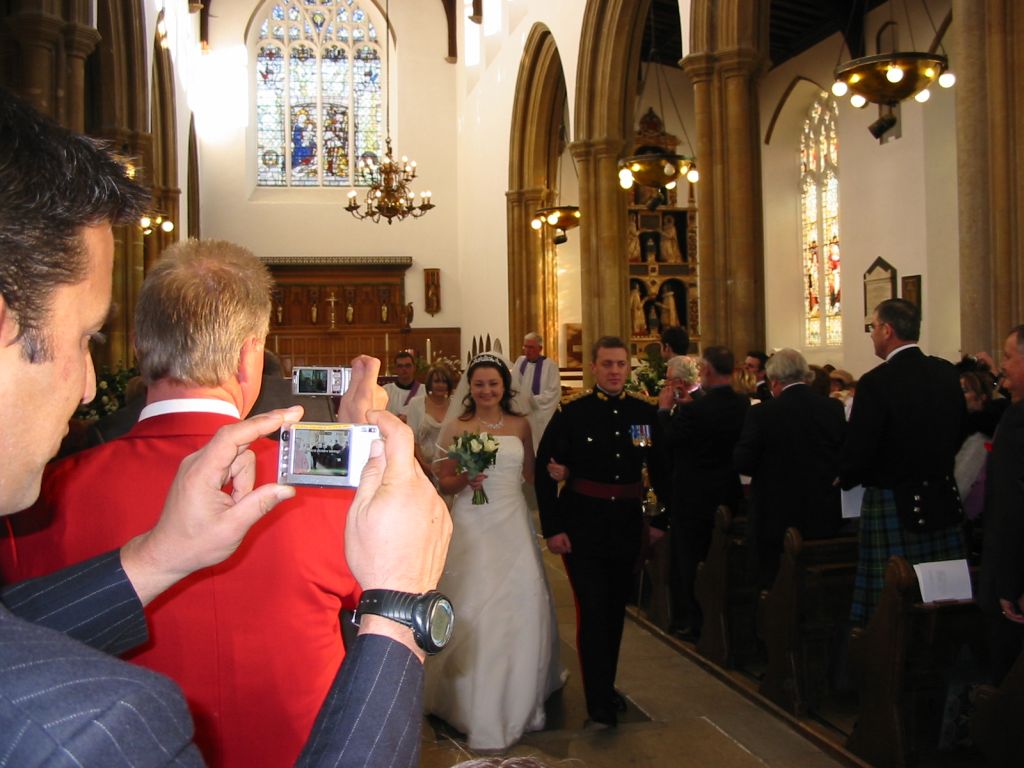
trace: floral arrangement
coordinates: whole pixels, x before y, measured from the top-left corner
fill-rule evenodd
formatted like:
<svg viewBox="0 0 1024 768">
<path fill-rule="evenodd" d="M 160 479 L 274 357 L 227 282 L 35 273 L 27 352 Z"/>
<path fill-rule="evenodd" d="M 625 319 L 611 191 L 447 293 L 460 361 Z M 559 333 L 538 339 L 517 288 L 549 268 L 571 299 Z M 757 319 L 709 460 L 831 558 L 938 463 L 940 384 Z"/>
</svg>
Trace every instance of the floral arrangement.
<svg viewBox="0 0 1024 768">
<path fill-rule="evenodd" d="M 641 358 L 641 363 L 633 370 L 632 375 L 625 385 L 628 391 L 649 396 L 656 396 L 665 384 L 666 364 L 661 355 L 658 345 L 654 344 L 648 346 L 646 356 Z"/>
<path fill-rule="evenodd" d="M 457 461 L 459 473 L 465 472 L 471 480 L 476 477 L 489 467 L 495 465 L 496 457 L 499 446 L 498 441 L 485 432 L 479 434 L 467 432 L 455 438 L 447 453 L 447 458 Z M 474 490 L 472 502 L 475 506 L 490 503 L 486 493 L 482 487 Z"/>
<path fill-rule="evenodd" d="M 73 418 L 84 420 L 96 420 L 102 417 L 113 413 L 124 407 L 127 398 L 126 391 L 131 380 L 140 374 L 137 368 L 120 368 L 113 372 L 106 369 L 97 373 L 96 396 L 90 403 L 78 406 Z"/>
</svg>

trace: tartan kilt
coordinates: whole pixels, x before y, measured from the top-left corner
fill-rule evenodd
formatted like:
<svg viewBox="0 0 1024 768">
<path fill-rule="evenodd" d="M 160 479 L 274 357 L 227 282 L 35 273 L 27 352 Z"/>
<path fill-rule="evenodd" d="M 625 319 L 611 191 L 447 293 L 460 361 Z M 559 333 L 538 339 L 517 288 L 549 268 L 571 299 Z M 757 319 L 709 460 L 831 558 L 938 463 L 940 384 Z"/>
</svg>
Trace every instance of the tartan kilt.
<svg viewBox="0 0 1024 768">
<path fill-rule="evenodd" d="M 912 565 L 923 562 L 959 559 L 967 556 L 960 524 L 926 533 L 909 532 L 901 525 L 892 490 L 866 486 L 862 502 L 859 532 L 859 551 L 850 618 L 852 624 L 866 625 L 878 604 L 883 587 L 886 564 L 891 556 L 900 555 Z"/>
</svg>

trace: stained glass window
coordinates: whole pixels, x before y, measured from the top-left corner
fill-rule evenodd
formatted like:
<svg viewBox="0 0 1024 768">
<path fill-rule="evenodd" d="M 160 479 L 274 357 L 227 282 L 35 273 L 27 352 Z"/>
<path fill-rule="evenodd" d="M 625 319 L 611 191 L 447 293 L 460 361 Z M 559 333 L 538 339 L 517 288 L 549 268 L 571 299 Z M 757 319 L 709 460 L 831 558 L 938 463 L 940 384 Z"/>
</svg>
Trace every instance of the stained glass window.
<svg viewBox="0 0 1024 768">
<path fill-rule="evenodd" d="M 835 346 L 842 344 L 841 262 L 840 258 L 838 156 L 836 121 L 837 108 L 835 101 L 826 92 L 810 108 L 803 126 L 800 148 L 801 230 L 804 319 L 804 339 L 806 347 Z"/>
<path fill-rule="evenodd" d="M 384 98 L 382 70 L 382 40 L 370 13 L 376 13 L 370 0 L 272 0 L 256 28 L 256 98 L 257 182 L 258 186 L 300 187 L 368 185 L 369 173 L 364 159 L 375 159 L 381 155 L 384 141 Z"/>
</svg>

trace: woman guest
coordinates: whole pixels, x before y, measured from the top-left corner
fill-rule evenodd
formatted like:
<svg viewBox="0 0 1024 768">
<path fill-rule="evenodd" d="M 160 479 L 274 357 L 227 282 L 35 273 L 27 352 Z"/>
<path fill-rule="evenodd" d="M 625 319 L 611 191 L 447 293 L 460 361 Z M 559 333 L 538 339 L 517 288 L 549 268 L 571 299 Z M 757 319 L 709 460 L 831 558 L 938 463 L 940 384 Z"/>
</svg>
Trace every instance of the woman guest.
<svg viewBox="0 0 1024 768">
<path fill-rule="evenodd" d="M 415 455 L 428 477 L 433 479 L 437 485 L 434 462 L 446 454 L 437 446 L 441 428 L 449 407 L 449 400 L 454 387 L 454 381 L 450 371 L 446 366 L 436 365 L 428 369 L 426 376 L 426 397 L 411 400 L 407 413 L 407 422 L 415 436 Z"/>
<path fill-rule="evenodd" d="M 534 455 L 529 423 L 511 410 L 511 375 L 507 364 L 494 354 L 476 356 L 466 373 L 469 389 L 461 415 L 444 424 L 440 444 L 446 446 L 464 432 L 494 435 L 499 445 L 494 466 L 470 481 L 450 458 L 438 463 L 440 491 L 456 495 L 451 512 L 455 529 L 440 587 L 458 607 L 459 616 L 452 639 L 444 653 L 429 659 L 426 669 L 425 708 L 467 735 L 470 749 L 504 750 L 519 739 L 524 732 L 542 729 L 545 723 L 544 701 L 562 683 L 554 609 L 523 493 L 523 482 L 532 482 Z M 474 506 L 472 492 L 482 486 L 490 502 Z"/>
</svg>

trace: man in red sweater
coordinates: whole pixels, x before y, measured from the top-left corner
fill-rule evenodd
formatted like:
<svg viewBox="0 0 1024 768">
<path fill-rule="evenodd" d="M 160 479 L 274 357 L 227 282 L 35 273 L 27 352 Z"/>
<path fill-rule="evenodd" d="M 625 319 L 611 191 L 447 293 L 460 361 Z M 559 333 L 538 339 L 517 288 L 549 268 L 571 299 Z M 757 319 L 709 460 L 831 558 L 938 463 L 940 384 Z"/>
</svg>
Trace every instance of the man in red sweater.
<svg viewBox="0 0 1024 768">
<path fill-rule="evenodd" d="M 356 607 L 360 590 L 345 562 L 343 537 L 351 490 L 301 488 L 295 497 L 255 524 L 237 552 L 220 565 L 189 575 L 146 607 L 151 639 L 125 658 L 170 676 L 184 689 L 196 726 L 196 741 L 209 765 L 243 768 L 291 765 L 296 759 L 344 656 L 339 621 L 340 609 Z M 44 574 L 115 548 L 155 525 L 181 459 L 205 445 L 220 426 L 245 418 L 260 392 L 264 342 L 269 328 L 271 277 L 259 260 L 245 249 L 223 241 L 191 241 L 174 246 L 147 276 L 139 297 L 135 321 L 138 362 L 148 385 L 147 405 L 135 427 L 125 436 L 49 467 L 37 506 L 11 519 L 16 535 L 0 556 L 0 571 L 7 582 Z M 256 484 L 276 481 L 278 443 L 262 438 L 250 446 L 256 456 Z M 382 406 L 384 394 L 376 385 L 376 362 L 362 357 L 353 362 L 352 393 L 371 391 Z M 346 414 L 346 399 L 339 418 L 358 421 L 362 414 Z"/>
</svg>

